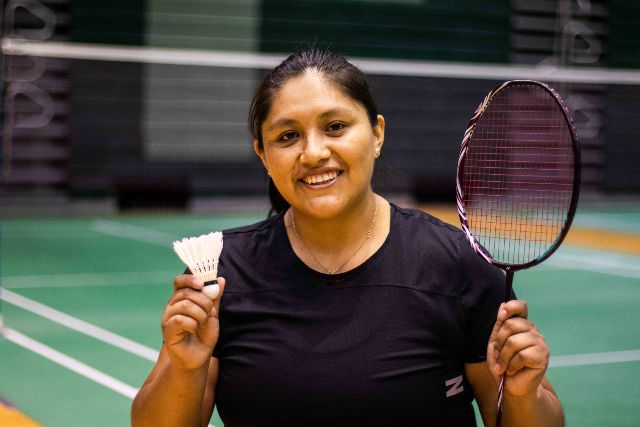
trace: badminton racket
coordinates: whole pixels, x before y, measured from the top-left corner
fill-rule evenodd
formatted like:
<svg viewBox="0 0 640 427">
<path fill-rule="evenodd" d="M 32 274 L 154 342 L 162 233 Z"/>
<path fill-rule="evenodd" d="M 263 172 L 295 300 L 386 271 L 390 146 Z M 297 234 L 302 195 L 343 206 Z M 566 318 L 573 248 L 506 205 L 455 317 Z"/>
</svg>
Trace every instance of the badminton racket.
<svg viewBox="0 0 640 427">
<path fill-rule="evenodd" d="M 544 83 L 526 80 L 507 81 L 489 93 L 477 109 L 470 121 L 462 142 L 457 171 L 457 206 L 462 228 L 474 251 L 485 260 L 506 271 L 505 302 L 511 298 L 514 272 L 536 265 L 548 258 L 559 246 L 568 232 L 577 206 L 580 182 L 580 153 L 574 124 L 567 107 L 558 94 Z M 503 373 L 499 386 L 497 426 L 501 424 L 502 406 L 505 377 Z"/>
</svg>

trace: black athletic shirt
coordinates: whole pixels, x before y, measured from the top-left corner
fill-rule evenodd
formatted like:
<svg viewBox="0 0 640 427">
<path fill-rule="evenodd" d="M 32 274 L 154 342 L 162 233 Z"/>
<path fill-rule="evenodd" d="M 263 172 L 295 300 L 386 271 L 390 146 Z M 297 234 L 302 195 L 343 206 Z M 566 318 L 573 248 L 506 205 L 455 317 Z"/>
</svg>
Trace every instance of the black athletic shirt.
<svg viewBox="0 0 640 427">
<path fill-rule="evenodd" d="M 464 363 L 484 362 L 487 343 L 504 290 L 504 275 L 473 253 L 461 231 L 422 212 L 391 205 L 391 226 L 389 235 L 380 249 L 359 267 L 341 274 L 326 275 L 309 268 L 295 255 L 287 237 L 282 213 L 257 224 L 224 232 L 224 245 L 218 271 L 227 280 L 220 311 L 220 338 L 213 353 L 221 361 L 216 393 L 216 405 L 225 426 L 449 426 L 476 426 L 472 406 L 473 392 L 464 375 Z"/>
</svg>

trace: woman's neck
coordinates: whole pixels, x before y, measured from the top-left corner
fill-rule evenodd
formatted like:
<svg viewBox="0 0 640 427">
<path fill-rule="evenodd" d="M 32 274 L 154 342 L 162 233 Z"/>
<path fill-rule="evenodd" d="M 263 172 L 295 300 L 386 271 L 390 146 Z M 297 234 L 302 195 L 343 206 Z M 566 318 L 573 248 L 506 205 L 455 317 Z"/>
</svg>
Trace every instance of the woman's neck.
<svg viewBox="0 0 640 427">
<path fill-rule="evenodd" d="M 307 215 L 293 208 L 288 211 L 285 217 L 289 239 L 296 254 L 308 265 L 317 270 L 332 274 L 346 271 L 360 264 L 376 251 L 385 240 L 389 230 L 389 215 L 388 202 L 371 192 L 368 197 L 359 205 L 333 218 L 323 219 Z"/>
</svg>

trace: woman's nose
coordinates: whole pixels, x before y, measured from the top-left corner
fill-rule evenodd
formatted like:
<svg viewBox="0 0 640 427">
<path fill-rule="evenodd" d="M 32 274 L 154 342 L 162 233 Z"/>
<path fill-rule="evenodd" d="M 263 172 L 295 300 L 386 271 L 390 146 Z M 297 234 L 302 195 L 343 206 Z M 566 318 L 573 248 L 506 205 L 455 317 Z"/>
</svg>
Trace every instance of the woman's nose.
<svg viewBox="0 0 640 427">
<path fill-rule="evenodd" d="M 322 135 L 308 134 L 300 156 L 300 162 L 311 167 L 327 159 L 331 156 L 331 151 L 326 140 Z"/>
</svg>

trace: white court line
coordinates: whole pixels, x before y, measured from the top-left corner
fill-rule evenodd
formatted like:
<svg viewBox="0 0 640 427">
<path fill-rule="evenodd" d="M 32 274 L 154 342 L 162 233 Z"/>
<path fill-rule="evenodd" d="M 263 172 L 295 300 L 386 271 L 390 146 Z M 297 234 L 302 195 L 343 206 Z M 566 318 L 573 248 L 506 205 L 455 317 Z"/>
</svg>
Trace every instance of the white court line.
<svg viewBox="0 0 640 427">
<path fill-rule="evenodd" d="M 592 271 L 604 274 L 629 278 L 640 279 L 640 265 L 616 260 L 608 259 L 603 257 L 576 255 L 572 255 L 561 253 L 550 257 L 541 265 L 549 265 L 562 268 L 576 270 Z"/>
<path fill-rule="evenodd" d="M 45 305 L 14 293 L 4 288 L 0 294 L 1 299 L 53 321 L 76 331 L 87 335 L 148 360 L 155 362 L 158 356 L 158 352 L 152 349 L 86 322 L 58 311 Z M 557 356 L 551 357 L 550 367 L 578 366 L 635 361 L 640 360 L 640 349 L 631 351 L 611 352 Z"/>
<path fill-rule="evenodd" d="M 606 352 L 558 356 L 551 357 L 549 367 L 560 367 L 581 366 L 603 364 L 640 361 L 640 350 L 631 350 L 629 351 Z"/>
<path fill-rule="evenodd" d="M 606 218 L 602 214 L 580 213 L 578 218 L 574 219 L 573 226 L 576 226 L 590 228 L 597 228 L 618 233 L 636 233 L 640 232 L 640 224 L 638 220 L 632 219 L 618 218 L 613 214 L 607 214 Z"/>
<path fill-rule="evenodd" d="M 33 288 L 79 287 L 94 286 L 122 286 L 143 285 L 165 283 L 170 289 L 173 277 L 180 273 L 179 269 L 171 271 L 151 271 L 129 272 L 95 273 L 81 273 L 38 275 L 6 276 L 1 278 L 3 287 L 16 289 Z"/>
<path fill-rule="evenodd" d="M 595 271 L 600 273 L 629 278 L 640 278 L 640 265 L 634 263 L 608 259 L 602 257 L 579 255 L 570 255 L 562 253 L 558 253 L 547 260 L 544 265 L 552 265 L 556 267 L 591 271 Z M 142 227 L 125 224 L 113 221 L 101 220 L 97 220 L 92 225 L 92 230 L 132 240 L 163 246 L 168 246 L 175 238 L 169 234 Z"/>
<path fill-rule="evenodd" d="M 137 285 L 154 283 L 165 283 L 169 285 L 173 277 L 181 272 L 178 266 L 176 270 L 158 271 L 87 273 L 52 274 L 13 276 L 5 276 L 1 278 L 3 286 L 16 289 L 36 288 L 106 286 Z M 559 252 L 555 254 L 539 266 L 545 270 L 566 269 L 592 271 L 604 274 L 632 278 L 640 278 L 640 263 L 602 257 L 596 257 L 592 255 L 570 255 Z M 135 236 L 126 235 L 120 237 L 136 240 Z"/>
<path fill-rule="evenodd" d="M 0 298 L 7 302 L 76 331 L 84 334 L 103 342 L 150 361 L 154 362 L 158 359 L 159 352 L 143 345 L 94 325 L 61 312 L 50 307 L 3 288 Z"/>
<path fill-rule="evenodd" d="M 100 219 L 92 222 L 90 227 L 94 231 L 105 234 L 160 246 L 170 248 L 173 241 L 176 240 L 173 235 L 159 231 L 109 220 Z"/>
<path fill-rule="evenodd" d="M 0 335 L 12 342 L 49 360 L 76 373 L 118 393 L 132 400 L 134 399 L 139 389 L 129 385 L 72 357 L 58 351 L 11 328 L 5 327 L 0 327 Z M 216 427 L 212 423 L 207 427 Z"/>
<path fill-rule="evenodd" d="M 26 349 L 38 354 L 55 363 L 81 375 L 118 393 L 128 398 L 133 399 L 137 393 L 138 389 L 127 384 L 74 358 L 73 358 L 8 327 L 0 328 L 0 334 L 10 341 Z"/>
</svg>

